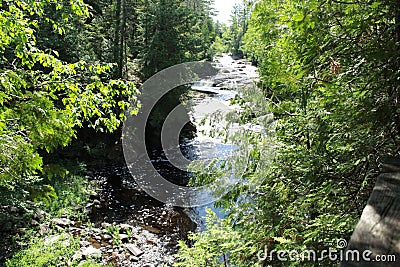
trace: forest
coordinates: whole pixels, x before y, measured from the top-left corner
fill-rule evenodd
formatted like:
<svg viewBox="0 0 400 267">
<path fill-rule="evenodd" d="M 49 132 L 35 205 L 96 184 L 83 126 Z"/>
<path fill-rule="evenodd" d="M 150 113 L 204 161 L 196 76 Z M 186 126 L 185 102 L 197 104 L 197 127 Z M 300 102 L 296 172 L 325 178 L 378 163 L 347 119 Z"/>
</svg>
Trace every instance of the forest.
<svg viewBox="0 0 400 267">
<path fill-rule="evenodd" d="M 400 156 L 400 6 L 396 0 L 246 0 L 234 5 L 229 23 L 218 22 L 213 0 L 0 0 L 0 266 L 337 266 L 340 260 L 326 255 L 314 262 L 296 258 L 284 261 L 277 257 L 261 257 L 268 251 L 320 251 L 338 248 L 338 240 L 349 240 L 371 193 L 386 158 Z M 195 176 L 203 166 L 197 166 L 183 183 L 187 186 L 200 186 L 230 175 L 235 162 L 245 162 L 244 171 L 232 188 L 201 215 L 193 208 L 171 207 L 149 197 L 127 178 L 121 137 L 126 117 L 138 116 L 146 102 L 141 100 L 141 86 L 159 72 L 181 63 L 226 60 L 240 71 L 257 68 L 257 78 L 228 99 L 237 119 L 230 125 L 257 126 L 257 131 L 248 130 L 234 134 L 217 128 L 214 133 L 239 146 L 245 144 L 242 153 L 224 161 L 213 161 L 208 173 Z M 190 100 L 207 99 L 208 95 L 192 91 L 189 86 L 180 86 L 161 99 L 154 109 L 146 126 L 146 147 L 155 168 L 164 161 L 160 146 L 163 123 L 175 107 Z M 184 127 L 180 142 L 194 139 L 199 132 L 193 123 Z M 214 79 L 211 90 L 220 87 Z M 230 91 L 221 85 L 221 95 Z M 201 225 L 193 217 L 206 221 Z M 170 169 L 162 165 L 167 176 Z"/>
</svg>

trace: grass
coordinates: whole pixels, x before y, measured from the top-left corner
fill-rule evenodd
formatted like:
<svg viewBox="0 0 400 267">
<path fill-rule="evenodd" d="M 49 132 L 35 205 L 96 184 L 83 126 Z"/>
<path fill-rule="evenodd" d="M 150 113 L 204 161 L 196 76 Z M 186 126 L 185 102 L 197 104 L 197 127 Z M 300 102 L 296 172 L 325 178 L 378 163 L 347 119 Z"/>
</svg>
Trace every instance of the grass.
<svg viewBox="0 0 400 267">
<path fill-rule="evenodd" d="M 90 261 L 80 262 L 80 259 L 72 260 L 74 255 L 80 248 L 79 237 L 75 237 L 63 230 L 52 228 L 42 237 L 39 233 L 39 228 L 29 223 L 34 219 L 43 224 L 47 223 L 54 218 L 68 218 L 80 222 L 86 222 L 88 219 L 84 211 L 84 207 L 90 202 L 90 195 L 95 189 L 88 180 L 82 175 L 83 171 L 77 173 L 54 177 L 50 180 L 40 180 L 27 186 L 22 186 L 15 189 L 10 196 L 0 200 L 0 204 L 5 201 L 9 207 L 17 207 L 21 212 L 13 216 L 7 217 L 7 212 L 5 212 L 2 220 L 8 220 L 15 226 L 14 220 L 18 221 L 21 227 L 21 221 L 26 222 L 23 227 L 27 229 L 21 237 L 14 238 L 10 234 L 10 238 L 14 239 L 14 245 L 18 251 L 4 263 L 6 267 L 29 267 L 33 266 L 37 267 L 64 266 L 74 266 L 97 267 L 102 265 Z M 35 218 L 35 214 L 39 210 L 43 216 L 39 218 Z"/>
<path fill-rule="evenodd" d="M 10 259 L 6 263 L 6 267 L 29 267 L 34 266 L 41 267 L 47 266 L 74 266 L 74 261 L 71 265 L 68 264 L 69 259 L 76 253 L 74 252 L 80 249 L 79 241 L 75 239 L 70 235 L 65 233 L 57 236 L 45 238 L 33 237 L 32 241 L 28 248 L 22 250 L 17 253 Z M 75 264 L 79 264 L 77 261 Z"/>
</svg>

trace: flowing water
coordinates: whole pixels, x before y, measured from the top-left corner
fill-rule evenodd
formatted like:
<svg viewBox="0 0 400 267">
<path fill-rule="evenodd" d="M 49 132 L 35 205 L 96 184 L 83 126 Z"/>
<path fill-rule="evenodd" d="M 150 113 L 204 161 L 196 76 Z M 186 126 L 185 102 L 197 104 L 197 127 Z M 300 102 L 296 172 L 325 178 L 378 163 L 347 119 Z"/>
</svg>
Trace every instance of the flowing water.
<svg viewBox="0 0 400 267">
<path fill-rule="evenodd" d="M 189 208 L 185 209 L 166 205 L 149 196 L 137 186 L 126 167 L 119 165 L 114 165 L 89 171 L 88 176 L 93 178 L 91 182 L 96 184 L 100 191 L 91 195 L 92 202 L 86 206 L 85 212 L 89 214 L 90 222 L 82 224 L 74 222 L 65 218 L 55 220 L 56 227 L 64 229 L 75 236 L 79 236 L 81 247 L 74 255 L 73 259 L 84 262 L 89 253 L 102 254 L 98 261 L 106 264 L 110 263 L 114 266 L 171 266 L 175 260 L 173 256 L 177 251 L 178 240 L 186 240 L 189 232 L 204 230 L 206 225 L 204 221 L 207 207 L 213 210 L 222 218 L 225 214 L 211 204 L 203 207 Z M 184 134 L 180 146 L 183 155 L 190 160 L 210 160 L 227 155 L 235 149 L 234 145 L 227 143 L 216 137 L 210 137 L 210 133 L 215 129 L 223 126 L 208 117 L 215 114 L 223 115 L 239 107 L 230 105 L 230 101 L 237 94 L 236 87 L 252 84 L 258 77 L 256 68 L 244 60 L 235 60 L 226 54 L 215 59 L 215 64 L 220 71 L 217 75 L 193 84 L 184 103 L 189 111 L 189 116 L 194 127 L 188 130 L 191 134 Z M 176 168 L 169 163 L 164 152 L 158 149 L 149 152 L 153 165 L 163 177 L 177 184 L 183 185 L 188 183 L 191 174 Z M 8 244 L 4 244 L 3 255 L 0 255 L 0 267 L 6 257 L 12 255 L 12 249 Z M 44 232 L 48 231 L 50 226 L 49 222 L 40 225 L 40 230 Z M 13 225 L 5 225 L 5 229 L 11 229 Z"/>
<path fill-rule="evenodd" d="M 222 212 L 211 204 L 207 206 L 187 209 L 168 206 L 150 197 L 138 187 L 125 167 L 113 166 L 101 170 L 97 170 L 93 175 L 102 186 L 103 190 L 96 197 L 100 204 L 92 214 L 91 219 L 97 226 L 106 223 L 127 223 L 131 225 L 139 225 L 144 229 L 159 236 L 159 241 L 170 247 L 164 253 L 171 253 L 176 252 L 176 245 L 178 240 L 187 238 L 188 232 L 203 230 L 205 226 L 204 218 L 207 208 L 211 208 L 220 216 L 224 216 Z M 253 83 L 257 78 L 257 68 L 243 60 L 235 60 L 226 54 L 215 59 L 216 65 L 220 72 L 214 77 L 196 82 L 192 87 L 188 99 L 185 103 L 190 111 L 189 114 L 192 122 L 196 127 L 195 137 L 183 139 L 180 149 L 186 158 L 193 159 L 210 160 L 231 152 L 233 144 L 226 144 L 218 138 L 211 138 L 208 133 L 218 126 L 202 122 L 214 113 L 224 114 L 236 108 L 230 105 L 230 101 L 237 94 L 235 87 Z M 161 150 L 156 149 L 151 152 L 154 166 L 162 176 L 179 184 L 184 184 L 188 182 L 191 175 L 175 168 L 170 164 Z"/>
</svg>

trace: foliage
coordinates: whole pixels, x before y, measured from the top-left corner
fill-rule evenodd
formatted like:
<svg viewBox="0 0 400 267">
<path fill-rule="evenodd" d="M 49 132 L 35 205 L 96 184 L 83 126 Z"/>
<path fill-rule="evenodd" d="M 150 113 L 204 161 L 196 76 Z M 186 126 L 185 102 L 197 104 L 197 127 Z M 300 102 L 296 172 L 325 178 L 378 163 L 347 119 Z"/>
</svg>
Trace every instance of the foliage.
<svg viewBox="0 0 400 267">
<path fill-rule="evenodd" d="M 243 38 L 248 29 L 248 25 L 252 7 L 254 5 L 254 1 L 250 0 L 247 0 L 242 3 L 238 3 L 234 5 L 231 16 L 231 23 L 229 26 L 223 25 L 222 29 L 222 33 L 219 37 L 222 39 L 217 39 L 215 45 L 221 49 L 221 46 L 226 49 L 222 52 L 230 52 L 233 56 L 242 57 L 244 56 L 243 45 L 244 45 Z"/>
<path fill-rule="evenodd" d="M 189 61 L 193 61 L 205 59 L 212 59 L 212 51 L 209 50 L 216 36 L 214 25 L 211 18 L 210 1 L 202 0 L 184 1 L 168 0 L 154 1 L 150 0 L 145 2 L 139 16 L 139 21 L 143 25 L 143 29 L 140 33 L 141 47 L 142 48 L 138 56 L 141 62 L 143 78 L 148 78 L 157 72 L 173 65 Z"/>
<path fill-rule="evenodd" d="M 240 246 L 242 242 L 241 238 L 238 232 L 233 232 L 232 227 L 224 222 L 219 221 L 215 215 L 208 209 L 207 225 L 208 225 L 207 231 L 197 234 L 190 234 L 188 239 L 196 245 L 191 249 L 184 241 L 180 241 L 179 245 L 180 247 L 180 252 L 177 256 L 177 262 L 174 266 L 221 266 L 232 251 L 240 250 Z"/>
<path fill-rule="evenodd" d="M 67 263 L 69 259 L 73 256 L 76 250 L 79 250 L 79 241 L 72 236 L 68 234 L 62 234 L 45 240 L 40 239 L 40 237 L 33 238 L 33 241 L 30 247 L 27 249 L 19 252 L 6 262 L 5 266 L 9 267 L 18 266 L 24 267 L 33 266 L 41 267 L 48 266 L 68 266 Z M 77 266 L 79 262 L 75 262 L 73 266 Z M 64 265 L 60 265 L 60 263 L 64 263 Z"/>
<path fill-rule="evenodd" d="M 88 202 L 90 194 L 94 193 L 94 189 L 90 182 L 87 181 L 87 177 L 82 175 L 82 170 L 75 169 L 68 164 L 64 163 L 71 171 L 64 175 L 60 175 L 54 176 L 50 179 L 46 178 L 37 179 L 37 178 L 28 179 L 23 181 L 19 180 L 14 183 L 14 190 L 9 190 L 8 186 L 0 186 L 0 192 L 2 196 L 0 203 L 2 207 L 0 211 L 0 221 L 10 219 L 7 213 L 7 208 L 12 207 L 27 212 L 26 216 L 31 216 L 36 209 L 42 209 L 51 216 L 63 216 L 70 217 L 75 216 L 79 217 L 79 210 L 82 209 L 82 205 Z M 59 168 L 57 165 L 50 168 Z"/>
<path fill-rule="evenodd" d="M 54 266 L 76 266 L 97 267 L 106 266 L 89 259 L 82 261 L 73 257 L 80 248 L 79 239 L 67 233 L 63 232 L 51 236 L 43 237 L 38 236 L 33 233 L 30 233 L 30 237 L 29 246 L 23 250 L 22 250 L 17 253 L 5 263 L 5 267 L 12 267 L 16 266 L 21 267 L 28 267 L 33 266 L 37 267 Z"/>
<path fill-rule="evenodd" d="M 46 203 L 44 203 L 44 210 L 49 213 L 53 217 L 58 217 L 76 218 L 80 220 L 86 219 L 87 214 L 85 214 L 82 206 L 89 202 L 89 198 L 91 194 L 95 192 L 95 188 L 88 182 L 86 177 L 79 175 L 68 175 L 67 177 L 55 179 L 50 183 L 52 188 L 54 188 L 55 195 L 56 196 Z"/>
<path fill-rule="evenodd" d="M 220 223 L 231 227 L 224 234 L 224 238 L 211 227 L 208 233 L 201 233 L 192 238 L 195 242 L 192 248 L 183 247 L 180 257 L 189 263 L 188 255 L 203 254 L 215 267 L 219 256 L 213 254 L 213 248 L 226 245 L 230 254 L 229 263 L 235 266 L 265 265 L 272 263 L 276 266 L 311 266 L 316 262 L 280 262 L 276 258 L 259 262 L 257 253 L 264 248 L 289 251 L 337 249 L 336 241 L 340 238 L 348 239 L 365 204 L 385 156 L 398 155 L 400 120 L 398 107 L 399 83 L 400 7 L 396 1 L 270 1 L 264 0 L 256 5 L 251 17 L 249 29 L 245 37 L 245 51 L 260 67 L 261 81 L 264 97 L 261 98 L 274 114 L 276 129 L 275 156 L 272 162 L 263 156 L 271 144 L 264 141 L 266 137 L 254 136 L 250 133 L 247 137 L 253 144 L 253 152 L 249 159 L 248 172 L 239 186 L 219 203 L 230 214 Z M 248 188 L 248 180 L 261 181 L 260 187 Z M 320 264 L 327 266 L 338 264 L 325 258 Z M 239 251 L 233 241 L 238 236 L 241 244 Z"/>
<path fill-rule="evenodd" d="M 136 75 L 145 80 L 157 72 L 165 68 L 182 62 L 206 59 L 212 59 L 213 52 L 210 48 L 216 36 L 216 29 L 211 17 L 212 12 L 211 7 L 213 1 L 207 0 L 165 0 L 161 1 L 147 0 L 140 1 L 124 0 L 88 2 L 92 10 L 90 20 L 86 23 L 75 24 L 78 28 L 84 30 L 79 33 L 73 30 L 70 37 L 64 39 L 66 45 L 71 42 L 78 47 L 74 53 L 79 53 L 80 58 L 91 58 L 102 62 L 106 61 L 117 63 L 119 73 L 115 76 L 131 79 Z M 46 44 L 49 48 L 53 44 Z"/>
<path fill-rule="evenodd" d="M 10 249 L 15 250 L 25 249 L 26 243 L 30 246 L 19 253 L 17 257 L 25 258 L 34 252 L 30 251 L 41 245 L 44 237 L 53 234 L 59 234 L 57 230 L 52 230 L 44 236 L 36 236 L 38 230 L 35 225 L 38 224 L 46 225 L 53 218 L 69 218 L 76 221 L 84 222 L 88 219 L 85 210 L 85 206 L 90 202 L 90 196 L 95 190 L 94 186 L 87 181 L 87 177 L 81 175 L 82 170 L 75 170 L 64 176 L 54 176 L 50 181 L 45 179 L 41 181 L 32 180 L 29 184 L 27 181 L 16 181 L 14 190 L 10 190 L 6 187 L 0 187 L 0 192 L 2 197 L 0 201 L 0 224 L 4 226 L 9 225 L 10 236 L 4 236 L 3 245 L 7 245 Z M 60 248 L 60 253 L 66 253 L 70 250 Z M 24 229 L 23 232 L 17 229 Z M 64 167 L 69 165 L 64 163 Z M 69 170 L 73 170 L 71 166 Z"/>
<path fill-rule="evenodd" d="M 216 29 L 211 17 L 211 10 L 210 6 L 212 1 L 206 0 L 192 0 L 188 1 L 166 0 L 145 0 L 138 10 L 137 15 L 138 23 L 140 26 L 137 30 L 137 38 L 134 43 L 136 47 L 140 47 L 137 53 L 136 61 L 139 66 L 139 72 L 142 80 L 146 80 L 158 72 L 174 65 L 186 62 L 202 60 L 211 60 L 215 52 L 212 48 L 212 44 L 216 37 Z M 187 89 L 186 85 L 173 90 L 167 94 L 157 103 L 150 116 L 148 125 L 149 129 L 151 146 L 156 146 L 160 144 L 159 138 L 161 131 L 161 127 L 166 117 L 180 102 L 182 96 Z"/>
<path fill-rule="evenodd" d="M 65 29 L 60 25 L 49 19 L 46 14 L 48 7 L 63 11 L 64 5 L 60 3 L 53 5 L 52 1 L 3 1 L 1 5 L 0 16 L 2 27 L 0 33 L 0 53 L 2 57 L 0 67 L 0 145 L 2 153 L 0 157 L 0 183 L 2 184 L 36 174 L 43 169 L 42 158 L 39 154 L 39 150 L 50 152 L 59 146 L 66 146 L 75 135 L 76 127 L 82 126 L 84 121 L 88 121 L 91 126 L 111 131 L 116 129 L 124 118 L 123 110 L 129 105 L 126 98 L 136 95 L 137 91 L 132 83 L 119 80 L 111 80 L 106 76 L 113 66 L 109 64 L 94 65 L 81 61 L 70 64 L 57 59 L 58 51 L 44 51 L 38 48 L 35 33 L 42 24 L 50 23 L 53 29 L 59 34 L 64 34 Z M 80 0 L 70 1 L 69 8 L 72 13 L 62 13 L 65 20 L 70 17 L 79 16 L 84 17 L 88 15 L 87 6 Z"/>
<path fill-rule="evenodd" d="M 13 229 L 30 227 L 52 217 L 65 217 L 80 220 L 87 219 L 82 207 L 88 200 L 91 188 L 86 176 L 71 174 L 71 167 L 64 163 L 55 164 L 61 148 L 70 145 L 79 135 L 89 139 L 87 127 L 102 132 L 118 131 L 124 118 L 124 111 L 130 107 L 133 114 L 137 113 L 140 105 L 137 100 L 138 91 L 133 83 L 149 77 L 159 70 L 178 63 L 212 58 L 215 52 L 211 46 L 217 35 L 217 30 L 211 18 L 211 0 L 165 0 L 161 1 L 145 0 L 141 1 L 125 0 L 106 1 L 78 0 L 65 1 L 42 0 L 10 1 L 0 1 L 0 104 L 0 219 Z M 8 262 L 8 266 L 53 266 L 70 257 L 77 240 L 67 235 L 50 246 L 43 240 L 28 232 L 27 237 L 32 239 L 31 245 L 25 250 L 18 253 Z M 178 102 L 181 91 L 166 100 L 174 105 Z M 82 150 L 85 142 L 77 142 Z M 101 135 L 111 139 L 116 138 L 111 135 Z M 42 255 L 34 259 L 39 250 Z M 73 244 L 68 249 L 66 243 Z"/>
<path fill-rule="evenodd" d="M 248 21 L 250 12 L 248 4 L 244 2 L 243 4 L 236 4 L 232 12 L 231 20 L 232 20 L 230 29 L 231 33 L 231 50 L 232 54 L 242 57 L 243 55 L 242 47 L 243 43 L 243 37 L 247 30 L 248 26 Z"/>
<path fill-rule="evenodd" d="M 107 233 L 112 236 L 112 240 L 114 245 L 116 246 L 120 246 L 122 243 L 119 233 L 120 233 L 120 228 L 116 225 L 111 225 L 107 227 Z"/>
</svg>

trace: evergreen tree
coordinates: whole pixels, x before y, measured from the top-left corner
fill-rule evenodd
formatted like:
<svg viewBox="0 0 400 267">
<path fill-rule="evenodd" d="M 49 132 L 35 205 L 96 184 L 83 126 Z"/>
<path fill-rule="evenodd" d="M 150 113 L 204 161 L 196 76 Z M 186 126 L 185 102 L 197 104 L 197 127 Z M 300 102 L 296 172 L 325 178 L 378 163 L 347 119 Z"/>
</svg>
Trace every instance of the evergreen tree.
<svg viewBox="0 0 400 267">
<path fill-rule="evenodd" d="M 276 257 L 270 258 L 263 251 L 281 250 L 301 252 L 305 249 L 319 252 L 337 247 L 336 241 L 341 238 L 348 239 L 361 214 L 386 156 L 398 156 L 400 122 L 398 105 L 400 85 L 399 72 L 400 53 L 399 46 L 399 1 L 273 1 L 266 0 L 258 2 L 252 14 L 248 31 L 243 39 L 245 52 L 259 63 L 262 94 L 256 97 L 243 93 L 240 103 L 251 110 L 260 102 L 274 114 L 276 129 L 275 151 L 272 162 L 267 153 L 271 147 L 268 137 L 253 133 L 244 136 L 252 145 L 246 173 L 242 182 L 218 204 L 229 213 L 223 221 L 211 215 L 207 232 L 192 235 L 193 246 L 189 247 L 183 243 L 178 265 L 220 266 L 222 256 L 235 266 L 269 265 L 282 266 L 315 266 L 314 261 L 279 261 Z M 324 266 L 337 266 L 338 261 L 332 261 L 326 256 L 317 263 Z M 250 116 L 244 116 L 246 124 L 254 119 L 254 113 Z"/>
</svg>

